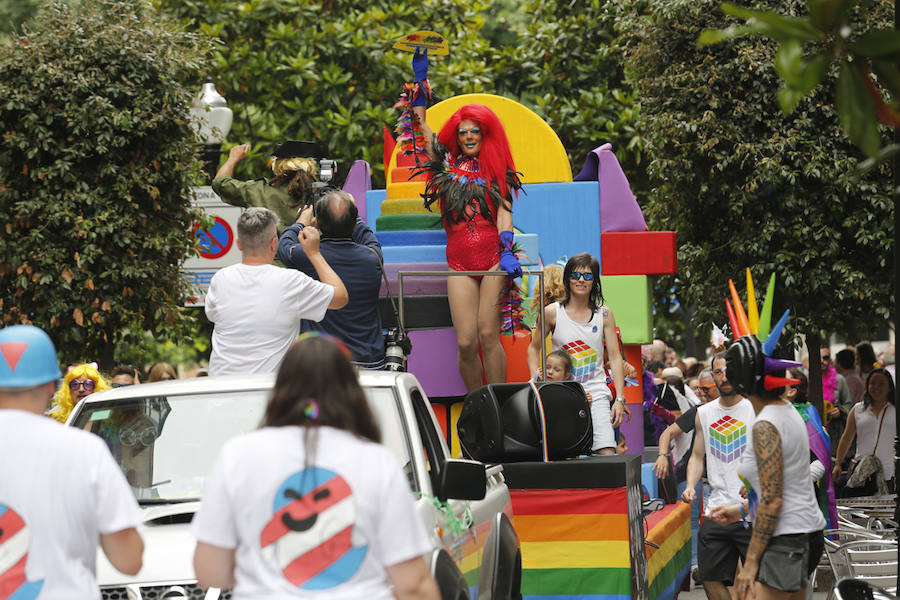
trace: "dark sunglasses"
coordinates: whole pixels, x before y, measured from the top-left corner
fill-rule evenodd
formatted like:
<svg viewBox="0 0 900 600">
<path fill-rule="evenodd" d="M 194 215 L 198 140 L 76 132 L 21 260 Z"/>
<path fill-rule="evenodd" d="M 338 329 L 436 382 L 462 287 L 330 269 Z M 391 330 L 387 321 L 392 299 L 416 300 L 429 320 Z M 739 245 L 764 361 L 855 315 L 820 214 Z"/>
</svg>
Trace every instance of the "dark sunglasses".
<svg viewBox="0 0 900 600">
<path fill-rule="evenodd" d="M 95 383 L 93 380 L 89 379 L 85 381 L 81 381 L 76 379 L 77 380 L 72 380 L 69 384 L 69 389 L 74 392 L 80 388 L 88 392 L 92 392 L 95 388 Z"/>
<path fill-rule="evenodd" d="M 457 133 L 461 137 L 466 135 L 470 133 L 474 135 L 480 135 L 482 130 L 478 127 L 468 129 L 459 129 Z"/>
<path fill-rule="evenodd" d="M 829 362 L 831 361 L 831 357 L 830 355 L 826 355 L 821 357 L 821 360 L 825 362 Z"/>
<path fill-rule="evenodd" d="M 708 391 L 716 387 L 714 384 L 712 385 L 698 385 L 698 389 L 705 390 L 703 391 Z"/>
<path fill-rule="evenodd" d="M 574 281 L 576 281 L 583 278 L 585 282 L 586 281 L 592 281 L 594 277 L 592 273 L 578 272 L 570 272 L 569 278 Z"/>
</svg>

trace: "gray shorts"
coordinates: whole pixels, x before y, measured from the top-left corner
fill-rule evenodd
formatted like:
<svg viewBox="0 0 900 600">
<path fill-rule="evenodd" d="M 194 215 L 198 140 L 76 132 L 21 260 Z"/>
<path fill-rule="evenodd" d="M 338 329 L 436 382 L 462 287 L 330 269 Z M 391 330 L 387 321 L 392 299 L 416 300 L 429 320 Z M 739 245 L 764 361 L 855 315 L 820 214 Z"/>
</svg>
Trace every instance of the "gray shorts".
<svg viewBox="0 0 900 600">
<path fill-rule="evenodd" d="M 807 567 L 809 548 L 809 536 L 805 533 L 776 536 L 771 538 L 761 558 L 757 580 L 766 585 L 775 589 L 787 592 L 794 592 L 806 588 L 808 583 L 808 571 Z"/>
</svg>

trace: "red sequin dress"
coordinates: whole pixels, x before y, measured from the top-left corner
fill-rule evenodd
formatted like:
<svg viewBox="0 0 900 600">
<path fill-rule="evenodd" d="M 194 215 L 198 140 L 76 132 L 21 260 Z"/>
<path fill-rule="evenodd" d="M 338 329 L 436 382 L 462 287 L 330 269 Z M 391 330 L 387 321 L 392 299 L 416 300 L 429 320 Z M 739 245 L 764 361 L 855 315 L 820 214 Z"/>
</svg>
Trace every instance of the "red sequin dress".
<svg viewBox="0 0 900 600">
<path fill-rule="evenodd" d="M 493 203 L 489 203 L 490 219 L 486 218 L 479 209 L 478 201 L 473 197 L 466 206 L 458 222 L 451 224 L 444 223 L 447 236 L 446 254 L 448 266 L 455 271 L 482 271 L 489 270 L 499 262 L 499 234 L 496 222 L 497 208 Z M 452 168 L 454 175 L 462 175 L 474 181 L 480 178 L 476 160 L 461 157 Z M 444 205 L 442 200 L 440 204 L 443 213 Z"/>
</svg>

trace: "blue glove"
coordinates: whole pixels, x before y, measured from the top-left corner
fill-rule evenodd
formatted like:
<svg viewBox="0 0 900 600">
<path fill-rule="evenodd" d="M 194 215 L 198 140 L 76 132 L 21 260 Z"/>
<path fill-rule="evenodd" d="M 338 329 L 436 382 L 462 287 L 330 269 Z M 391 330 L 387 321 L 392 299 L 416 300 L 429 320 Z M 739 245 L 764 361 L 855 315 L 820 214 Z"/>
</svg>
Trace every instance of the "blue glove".
<svg viewBox="0 0 900 600">
<path fill-rule="evenodd" d="M 511 250 L 513 242 L 513 232 L 507 230 L 500 232 L 501 244 L 503 248 L 500 253 L 500 266 L 507 274 L 507 278 L 514 279 L 522 276 L 522 271 L 518 260 L 515 255 Z"/>
<path fill-rule="evenodd" d="M 429 67 L 427 49 L 423 51 L 420 49 L 416 49 L 412 60 L 412 64 L 414 72 L 414 82 L 425 81 L 428 77 L 428 65 Z"/>
</svg>

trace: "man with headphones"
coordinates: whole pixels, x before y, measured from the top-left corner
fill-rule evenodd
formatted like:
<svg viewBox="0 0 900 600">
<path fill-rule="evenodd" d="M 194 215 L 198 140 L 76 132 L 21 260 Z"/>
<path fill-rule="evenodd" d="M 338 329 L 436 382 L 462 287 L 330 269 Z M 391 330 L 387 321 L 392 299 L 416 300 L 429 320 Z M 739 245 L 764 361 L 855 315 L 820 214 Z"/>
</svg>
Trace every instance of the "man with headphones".
<svg viewBox="0 0 900 600">
<path fill-rule="evenodd" d="M 316 273 L 298 240 L 303 228 L 315 225 L 321 232 L 320 252 L 345 284 L 350 300 L 344 308 L 328 312 L 320 322 L 305 320 L 301 321 L 301 331 L 321 331 L 334 336 L 343 341 L 351 351 L 354 363 L 361 368 L 382 369 L 385 363 L 385 345 L 378 305 L 382 274 L 383 256 L 381 246 L 373 232 L 360 217 L 353 196 L 343 191 L 326 187 L 313 204 L 301 210 L 295 223 L 284 230 L 279 239 L 277 258 L 287 267 L 297 269 L 314 278 Z"/>
<path fill-rule="evenodd" d="M 95 570 L 98 543 L 112 565 L 125 574 L 136 575 L 142 566 L 143 542 L 136 528 L 141 521 L 141 515 L 131 489 L 102 439 L 82 430 L 67 427 L 43 415 L 62 375 L 59 369 L 54 345 L 44 331 L 31 325 L 16 325 L 0 330 L 0 458 L 0 556 L 0 597 L 30 599 L 99 598 Z"/>
</svg>

